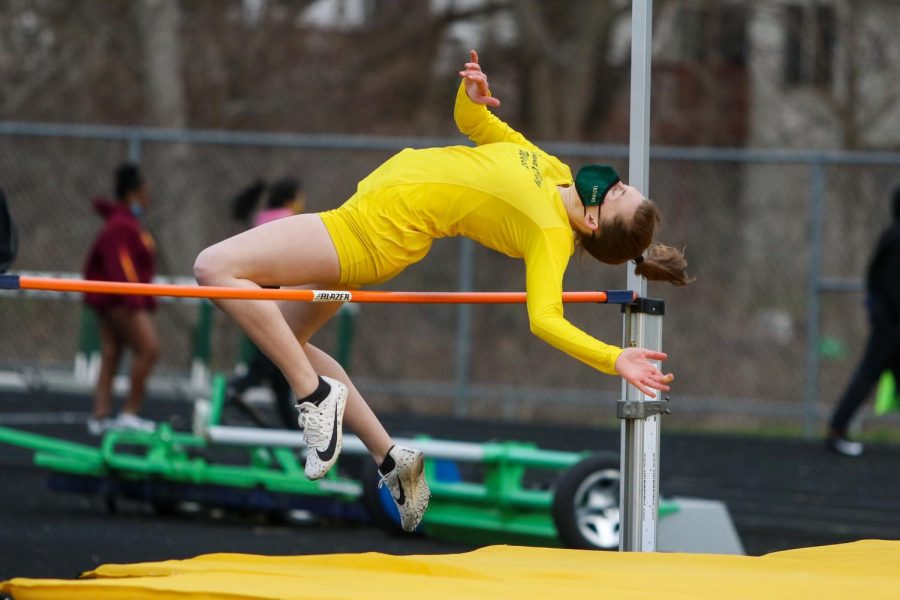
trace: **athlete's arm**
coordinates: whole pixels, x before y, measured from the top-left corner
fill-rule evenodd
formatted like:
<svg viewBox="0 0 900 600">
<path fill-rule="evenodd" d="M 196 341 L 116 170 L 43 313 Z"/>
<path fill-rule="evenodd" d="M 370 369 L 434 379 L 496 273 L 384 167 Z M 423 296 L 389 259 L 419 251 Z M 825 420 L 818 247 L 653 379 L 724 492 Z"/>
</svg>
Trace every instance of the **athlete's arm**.
<svg viewBox="0 0 900 600">
<path fill-rule="evenodd" d="M 515 130 L 488 110 L 486 106 L 499 107 L 500 101 L 491 95 L 486 75 L 482 72 L 478 60 L 477 54 L 473 49 L 470 59 L 465 65 L 465 69 L 459 72 L 462 81 L 458 90 L 454 111 L 454 118 L 459 130 L 477 145 L 501 142 L 512 142 L 533 150 L 540 151 L 537 147 L 525 138 L 522 134 Z"/>
<path fill-rule="evenodd" d="M 549 344 L 577 359 L 607 374 L 617 374 L 649 396 L 654 397 L 653 389 L 668 391 L 669 376 L 664 376 L 650 360 L 665 360 L 665 353 L 636 348 L 622 349 L 596 339 L 573 325 L 564 318 L 563 305 L 561 300 L 563 275 L 569 257 L 557 248 L 566 248 L 570 241 L 549 239 L 558 236 L 571 236 L 571 232 L 560 229 L 542 231 L 542 239 L 535 239 L 525 257 L 526 269 L 527 309 L 532 333 Z"/>
<path fill-rule="evenodd" d="M 459 72 L 466 93 L 469 99 L 475 104 L 496 107 L 500 105 L 500 101 L 491 94 L 486 74 L 482 71 L 478 60 L 478 56 L 476 50 L 470 50 L 470 62 L 466 63 L 463 70 Z"/>
</svg>

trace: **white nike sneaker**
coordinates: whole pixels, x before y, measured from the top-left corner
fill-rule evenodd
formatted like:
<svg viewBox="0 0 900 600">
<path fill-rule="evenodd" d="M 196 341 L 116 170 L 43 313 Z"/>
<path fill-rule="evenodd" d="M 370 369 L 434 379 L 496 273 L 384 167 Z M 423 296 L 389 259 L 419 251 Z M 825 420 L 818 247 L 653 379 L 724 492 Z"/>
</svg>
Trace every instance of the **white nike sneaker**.
<svg viewBox="0 0 900 600">
<path fill-rule="evenodd" d="M 113 426 L 113 419 L 105 417 L 98 418 L 93 416 L 88 417 L 86 424 L 88 432 L 92 436 L 100 436 Z"/>
<path fill-rule="evenodd" d="M 415 530 L 421 521 L 428 506 L 431 493 L 424 475 L 424 456 L 421 451 L 396 445 L 388 452 L 395 462 L 395 468 L 385 474 L 378 472 L 381 476 L 378 486 L 387 485 L 399 511 L 403 531 L 411 532 Z"/>
<path fill-rule="evenodd" d="M 151 420 L 145 419 L 133 413 L 121 412 L 110 424 L 110 429 L 136 431 L 147 433 L 152 433 L 156 428 L 156 423 Z"/>
<path fill-rule="evenodd" d="M 307 446 L 307 454 L 305 466 L 305 475 L 311 480 L 321 479 L 335 463 L 342 449 L 342 423 L 348 392 L 347 386 L 338 381 L 325 376 L 321 377 L 331 386 L 331 393 L 317 406 L 309 402 L 305 402 L 297 406 L 299 413 L 298 422 L 303 431 L 304 439 Z"/>
</svg>

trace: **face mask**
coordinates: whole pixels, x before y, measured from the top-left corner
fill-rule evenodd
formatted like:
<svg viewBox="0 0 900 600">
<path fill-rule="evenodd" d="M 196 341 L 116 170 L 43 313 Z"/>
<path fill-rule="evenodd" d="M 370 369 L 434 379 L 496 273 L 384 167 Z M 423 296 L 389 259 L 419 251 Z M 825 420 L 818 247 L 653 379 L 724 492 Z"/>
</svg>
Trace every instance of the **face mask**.
<svg viewBox="0 0 900 600">
<path fill-rule="evenodd" d="M 142 205 L 138 203 L 133 203 L 130 207 L 132 214 L 137 218 L 141 218 L 144 212 L 144 209 Z"/>
<path fill-rule="evenodd" d="M 621 179 L 612 167 L 605 165 L 586 165 L 579 170 L 575 178 L 575 186 L 582 204 L 586 207 L 599 205 L 603 203 L 606 194 Z"/>
</svg>

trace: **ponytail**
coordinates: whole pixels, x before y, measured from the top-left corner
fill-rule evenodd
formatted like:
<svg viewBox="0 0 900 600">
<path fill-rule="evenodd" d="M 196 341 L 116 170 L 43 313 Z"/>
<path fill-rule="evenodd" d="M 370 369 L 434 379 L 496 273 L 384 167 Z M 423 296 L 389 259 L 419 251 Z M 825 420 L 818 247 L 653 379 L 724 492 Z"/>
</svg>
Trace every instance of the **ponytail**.
<svg viewBox="0 0 900 600">
<path fill-rule="evenodd" d="M 241 222 L 247 222 L 250 216 L 253 212 L 266 188 L 265 183 L 261 178 L 241 192 L 232 200 L 232 214 L 235 219 Z"/>
<path fill-rule="evenodd" d="M 657 208 L 651 200 L 645 199 L 636 209 L 630 224 L 620 217 L 608 222 L 602 223 L 600 231 L 590 235 L 583 234 L 578 237 L 581 248 L 603 263 L 615 265 L 634 259 L 637 263 L 634 273 L 652 281 L 666 281 L 680 287 L 694 280 L 686 273 L 687 261 L 682 252 L 675 248 L 651 241 L 661 222 Z"/>
<path fill-rule="evenodd" d="M 683 253 L 676 248 L 658 243 L 652 243 L 641 261 L 638 261 L 634 273 L 652 281 L 666 281 L 677 286 L 683 286 L 694 280 L 686 274 L 687 261 Z"/>
</svg>

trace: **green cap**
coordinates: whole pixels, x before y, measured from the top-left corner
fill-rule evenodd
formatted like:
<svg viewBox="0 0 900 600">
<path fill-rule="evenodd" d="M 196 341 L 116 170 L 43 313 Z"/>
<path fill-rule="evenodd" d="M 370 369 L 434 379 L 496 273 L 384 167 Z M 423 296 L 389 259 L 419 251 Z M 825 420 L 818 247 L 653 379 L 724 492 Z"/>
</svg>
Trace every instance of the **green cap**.
<svg viewBox="0 0 900 600">
<path fill-rule="evenodd" d="M 584 207 L 599 205 L 603 203 L 606 194 L 614 185 L 620 181 L 620 177 L 612 167 L 605 165 L 586 165 L 579 170 L 575 178 L 575 187 Z"/>
</svg>

